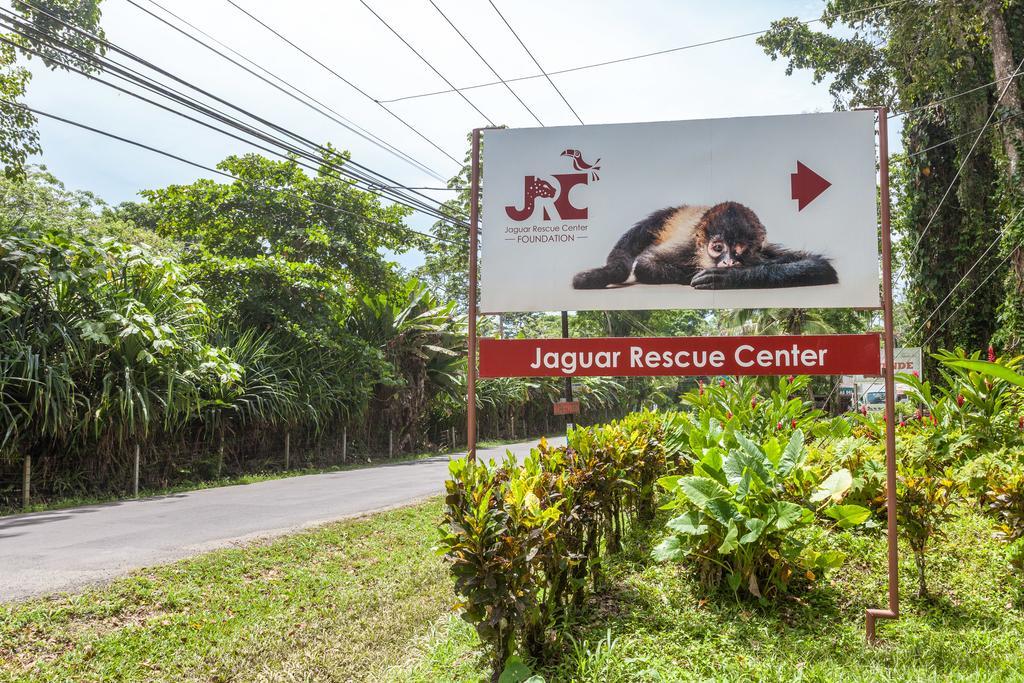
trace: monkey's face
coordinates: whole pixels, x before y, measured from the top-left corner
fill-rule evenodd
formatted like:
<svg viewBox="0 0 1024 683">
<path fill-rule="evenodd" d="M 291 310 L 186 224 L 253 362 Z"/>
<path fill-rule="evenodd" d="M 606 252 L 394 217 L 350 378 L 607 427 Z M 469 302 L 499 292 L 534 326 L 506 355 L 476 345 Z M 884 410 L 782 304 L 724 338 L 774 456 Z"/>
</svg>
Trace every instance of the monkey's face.
<svg viewBox="0 0 1024 683">
<path fill-rule="evenodd" d="M 738 236 L 719 234 L 711 235 L 706 248 L 708 257 L 712 260 L 712 267 L 723 268 L 747 265 L 756 262 L 756 246 Z"/>
</svg>

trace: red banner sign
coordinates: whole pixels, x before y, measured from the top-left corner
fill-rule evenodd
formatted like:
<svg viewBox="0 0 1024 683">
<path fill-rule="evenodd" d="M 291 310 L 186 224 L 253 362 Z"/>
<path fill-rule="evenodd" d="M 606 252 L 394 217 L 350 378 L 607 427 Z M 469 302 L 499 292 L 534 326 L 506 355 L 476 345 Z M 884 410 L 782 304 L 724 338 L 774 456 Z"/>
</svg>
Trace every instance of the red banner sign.
<svg viewBox="0 0 1024 683">
<path fill-rule="evenodd" d="M 479 377 L 573 376 L 784 375 L 792 374 L 829 375 L 851 374 L 880 375 L 879 333 L 858 335 L 643 338 L 514 339 L 510 340 L 481 339 L 479 343 Z"/>
<path fill-rule="evenodd" d="M 580 414 L 580 401 L 566 401 L 562 400 L 553 404 L 553 415 L 561 415 Z"/>
</svg>

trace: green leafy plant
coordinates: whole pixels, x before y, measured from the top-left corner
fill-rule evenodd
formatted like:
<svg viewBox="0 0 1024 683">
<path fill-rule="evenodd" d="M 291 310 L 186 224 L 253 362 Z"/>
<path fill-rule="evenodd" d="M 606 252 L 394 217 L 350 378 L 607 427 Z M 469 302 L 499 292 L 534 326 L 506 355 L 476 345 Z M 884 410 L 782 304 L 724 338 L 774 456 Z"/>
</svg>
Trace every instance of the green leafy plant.
<svg viewBox="0 0 1024 683">
<path fill-rule="evenodd" d="M 703 448 L 690 476 L 669 476 L 658 482 L 674 497 L 665 507 L 677 513 L 667 524 L 669 536 L 652 551 L 655 558 L 662 561 L 696 558 L 703 581 L 710 586 L 717 586 L 723 578 L 736 594 L 742 589 L 757 598 L 765 599 L 787 591 L 794 577 L 801 576 L 812 582 L 828 570 L 842 565 L 843 553 L 815 548 L 815 533 L 808 533 L 817 523 L 816 511 L 833 521 L 831 525 L 849 529 L 867 521 L 871 513 L 868 508 L 841 502 L 853 483 L 849 470 L 835 471 L 818 483 L 806 504 L 789 499 L 786 483 L 807 476 L 804 432 L 796 429 L 785 443 L 772 436 L 758 445 L 740 432 L 734 432 L 736 447 L 723 447 L 720 443 Z"/>
</svg>

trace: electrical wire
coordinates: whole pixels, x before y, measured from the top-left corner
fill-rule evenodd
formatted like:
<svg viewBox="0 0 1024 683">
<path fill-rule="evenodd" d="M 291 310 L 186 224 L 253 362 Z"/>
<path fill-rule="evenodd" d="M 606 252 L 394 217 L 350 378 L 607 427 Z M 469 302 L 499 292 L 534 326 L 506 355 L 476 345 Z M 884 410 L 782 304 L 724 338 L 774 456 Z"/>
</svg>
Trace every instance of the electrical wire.
<svg viewBox="0 0 1024 683">
<path fill-rule="evenodd" d="M 537 74 L 466 86 L 461 88 L 428 92 L 381 100 L 382 103 L 392 103 L 412 99 L 448 94 L 458 90 L 462 91 L 489 87 L 515 82 L 531 80 L 592 69 L 654 57 L 764 34 L 768 32 L 769 28 L 660 50 L 609 60 L 581 65 L 564 69 Z M 840 13 L 847 16 L 863 14 L 905 3 L 910 0 L 894 0 L 894 1 L 858 10 Z M 820 18 L 798 22 L 806 25 L 824 21 Z"/>
<path fill-rule="evenodd" d="M 369 172 L 376 178 L 338 166 L 284 142 L 217 110 L 213 109 L 182 93 L 150 79 L 136 70 L 129 68 L 106 57 L 98 57 L 49 34 L 40 31 L 9 11 L 0 9 L 0 17 L 13 25 L 13 30 L 26 37 L 38 39 L 42 36 L 49 41 L 50 47 L 58 46 L 83 56 L 72 58 L 92 66 L 98 65 L 121 78 L 155 93 L 168 98 L 265 141 L 280 145 L 290 152 L 307 157 L 317 163 L 332 166 L 342 174 L 367 184 L 366 191 L 383 196 L 372 188 L 382 184 L 377 178 L 396 185 L 394 180 L 376 172 L 356 162 L 348 160 L 351 165 Z M 336 153 L 305 138 L 255 115 L 164 71 L 158 67 L 107 41 L 103 41 L 106 45 L 151 69 L 166 74 L 175 80 L 211 98 L 224 103 L 239 112 L 274 129 L 303 144 L 307 145 L 327 158 Z M 400 193 L 390 192 L 386 198 L 414 209 L 434 213 L 435 209 L 417 200 Z M 77 28 L 65 22 L 61 22 L 72 28 Z M 423 195 L 419 195 L 425 199 L 431 199 Z M 63 57 L 70 56 L 62 52 Z"/>
<path fill-rule="evenodd" d="M 154 0 L 148 0 L 149 3 L 194 31 L 245 61 L 277 82 L 271 80 L 220 51 L 133 0 L 125 1 L 184 36 L 307 107 L 371 143 L 443 182 L 443 177 L 436 171 L 399 148 L 360 126 L 321 101 L 222 42 Z"/>
<path fill-rule="evenodd" d="M 16 102 L 0 98 L 0 103 L 20 108 L 35 114 L 113 139 L 215 174 L 261 189 L 292 196 L 312 204 L 340 212 L 383 227 L 392 228 L 398 227 L 410 233 L 430 239 L 455 244 L 459 243 L 432 234 L 421 232 L 403 225 L 384 222 L 338 206 L 317 201 L 296 192 L 267 186 L 245 180 L 225 171 L 208 166 L 152 146 L 101 129 Z"/>
<path fill-rule="evenodd" d="M 0 9 L 0 18 L 6 19 L 20 34 L 30 38 L 47 40 L 51 46 L 55 45 L 82 54 L 85 58 L 74 58 L 93 66 L 98 65 L 120 77 L 245 132 L 265 141 L 282 146 L 290 152 L 306 157 L 318 164 L 330 166 L 342 174 L 366 183 L 369 187 L 361 188 L 384 198 L 447 221 L 465 225 L 460 221 L 454 220 L 442 211 L 406 194 L 392 191 L 385 193 L 377 192 L 374 187 L 401 186 L 392 179 L 351 160 L 345 162 L 370 174 L 374 177 L 333 164 L 328 159 L 337 153 L 258 116 L 194 85 L 127 51 L 111 42 L 88 33 L 41 10 L 34 8 L 84 35 L 101 42 L 116 52 L 129 58 L 247 116 L 310 147 L 326 158 L 317 157 L 265 133 L 177 91 L 161 84 L 107 57 L 99 57 L 76 48 L 54 36 L 40 31 L 9 11 Z M 413 193 L 426 200 L 437 201 L 417 192 Z"/>
<path fill-rule="evenodd" d="M 463 163 L 403 118 L 399 116 L 382 102 L 369 94 L 326 64 L 245 9 L 232 0 L 226 0 L 230 5 L 315 63 L 354 90 L 379 106 L 391 116 L 447 157 L 453 162 L 461 167 Z"/>
<path fill-rule="evenodd" d="M 1006 255 L 995 268 L 992 268 L 987 276 L 950 314 L 947 318 L 943 320 L 921 346 L 927 346 L 936 335 L 983 286 L 990 280 L 1009 259 L 1013 254 L 1015 250 L 1024 248 L 1024 239 L 1021 239 Z"/>
<path fill-rule="evenodd" d="M 988 248 L 979 256 L 967 271 L 956 284 L 950 290 L 921 325 L 910 335 L 912 338 L 916 337 L 938 312 L 947 301 L 951 298 L 953 294 L 967 279 L 974 270 L 995 246 L 998 245 L 1011 225 L 1024 213 L 1024 207 L 1022 207 L 1004 226 L 992 241 Z"/>
<path fill-rule="evenodd" d="M 1024 66 L 1023 58 L 1012 75 L 1004 85 L 985 123 L 968 152 L 965 156 L 950 183 L 946 189 L 930 218 L 916 240 L 909 254 L 896 279 L 897 282 L 905 272 L 907 263 L 914 258 L 921 243 L 935 219 L 945 200 L 948 196 L 983 136 L 985 131 L 990 124 L 1007 90 L 1014 83 L 1013 78 L 1019 74 Z"/>
<path fill-rule="evenodd" d="M 427 66 L 450 87 L 454 88 L 453 84 L 428 60 L 417 50 L 389 23 L 379 14 L 364 0 L 360 0 L 361 4 L 372 14 L 394 35 Z M 459 92 L 460 97 L 488 123 L 491 127 L 496 127 L 496 124 L 485 114 L 463 93 Z"/>
<path fill-rule="evenodd" d="M 505 87 L 508 91 L 533 118 L 541 127 L 545 127 L 543 123 L 536 114 L 498 73 L 494 67 L 490 64 L 464 34 L 438 6 L 433 0 L 427 0 L 434 8 L 484 64 Z"/>
<path fill-rule="evenodd" d="M 539 62 L 492 0 L 488 0 L 489 3 L 518 42 L 546 79 L 575 117 L 580 124 L 584 125 L 583 120 L 569 102 L 565 96 L 555 83 L 547 72 L 546 73 Z"/>
</svg>

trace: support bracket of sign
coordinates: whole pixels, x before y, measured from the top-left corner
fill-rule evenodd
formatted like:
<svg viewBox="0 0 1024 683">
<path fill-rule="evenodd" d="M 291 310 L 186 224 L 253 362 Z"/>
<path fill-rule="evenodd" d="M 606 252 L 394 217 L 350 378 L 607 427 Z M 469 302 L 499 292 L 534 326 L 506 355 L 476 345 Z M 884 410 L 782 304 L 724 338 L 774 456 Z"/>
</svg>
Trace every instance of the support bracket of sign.
<svg viewBox="0 0 1024 683">
<path fill-rule="evenodd" d="M 899 618 L 898 555 L 896 477 L 894 334 L 893 311 L 891 228 L 889 183 L 889 163 L 887 117 L 887 107 L 872 108 L 878 116 L 880 208 L 880 231 L 882 270 L 882 293 L 885 361 L 883 371 L 885 391 L 886 474 L 887 539 L 888 547 L 888 608 L 867 608 L 865 625 L 867 642 L 877 643 L 876 624 L 877 619 L 895 619 Z"/>
</svg>

